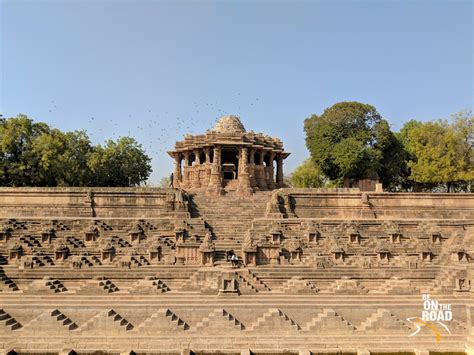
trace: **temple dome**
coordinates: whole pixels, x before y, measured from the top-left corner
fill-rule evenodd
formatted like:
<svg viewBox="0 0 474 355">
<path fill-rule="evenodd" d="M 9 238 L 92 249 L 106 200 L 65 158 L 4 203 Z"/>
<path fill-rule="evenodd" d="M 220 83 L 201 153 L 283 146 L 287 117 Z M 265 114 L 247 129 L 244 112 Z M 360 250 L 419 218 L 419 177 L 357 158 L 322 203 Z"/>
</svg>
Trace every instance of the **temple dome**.
<svg viewBox="0 0 474 355">
<path fill-rule="evenodd" d="M 232 115 L 228 115 L 226 116 L 222 116 L 217 122 L 212 130 L 212 131 L 220 133 L 243 133 L 246 131 L 238 116 Z"/>
</svg>

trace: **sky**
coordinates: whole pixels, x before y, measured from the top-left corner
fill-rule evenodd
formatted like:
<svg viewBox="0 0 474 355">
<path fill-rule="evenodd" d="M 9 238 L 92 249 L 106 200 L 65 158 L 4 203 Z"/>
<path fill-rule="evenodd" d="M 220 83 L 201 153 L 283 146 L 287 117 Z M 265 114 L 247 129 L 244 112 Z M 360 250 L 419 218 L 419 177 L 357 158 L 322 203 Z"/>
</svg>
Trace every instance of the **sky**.
<svg viewBox="0 0 474 355">
<path fill-rule="evenodd" d="M 187 134 L 205 133 L 222 114 L 239 115 L 246 129 L 279 137 L 291 154 L 285 161 L 285 173 L 289 173 L 309 156 L 304 140 L 303 121 L 312 114 L 321 114 L 325 108 L 342 101 L 358 101 L 374 105 L 396 132 L 411 118 L 423 121 L 449 117 L 452 113 L 473 109 L 473 1 L 267 1 L 159 1 L 145 0 L 21 1 L 0 0 L 0 76 L 0 113 L 7 118 L 22 113 L 65 131 L 85 129 L 94 143 L 129 135 L 137 139 L 152 159 L 153 172 L 149 182 L 155 184 L 172 171 L 173 160 L 165 153 Z"/>
</svg>

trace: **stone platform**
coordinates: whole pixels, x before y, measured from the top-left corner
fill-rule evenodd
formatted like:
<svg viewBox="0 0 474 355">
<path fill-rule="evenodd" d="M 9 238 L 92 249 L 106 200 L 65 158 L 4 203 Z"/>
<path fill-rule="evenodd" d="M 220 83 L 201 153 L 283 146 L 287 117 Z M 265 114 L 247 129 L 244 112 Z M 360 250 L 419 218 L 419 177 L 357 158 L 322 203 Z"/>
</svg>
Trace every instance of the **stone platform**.
<svg viewBox="0 0 474 355">
<path fill-rule="evenodd" d="M 244 198 L 232 195 L 216 196 L 171 189 L 82 189 L 0 188 L 0 280 L 0 353 L 71 354 L 107 353 L 112 354 L 200 354 L 421 353 L 433 352 L 472 353 L 474 346 L 473 314 L 474 310 L 474 196 L 470 194 L 413 194 L 367 193 L 354 189 L 284 189 L 256 193 Z M 415 320 L 423 310 L 423 294 L 452 307 L 452 320 L 442 322 L 447 328 L 434 321 L 423 324 Z M 239 267 L 233 268 L 225 256 L 230 249 L 239 257 Z"/>
</svg>

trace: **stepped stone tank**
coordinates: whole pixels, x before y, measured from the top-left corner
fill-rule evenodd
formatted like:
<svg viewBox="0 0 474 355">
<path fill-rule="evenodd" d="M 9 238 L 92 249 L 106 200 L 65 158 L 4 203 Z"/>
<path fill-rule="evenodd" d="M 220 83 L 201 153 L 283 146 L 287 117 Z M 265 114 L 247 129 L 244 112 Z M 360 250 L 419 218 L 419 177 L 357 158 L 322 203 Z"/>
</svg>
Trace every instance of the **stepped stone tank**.
<svg viewBox="0 0 474 355">
<path fill-rule="evenodd" d="M 178 188 L 0 188 L 0 354 L 133 354 L 213 354 L 408 353 L 451 352 L 472 354 L 474 346 L 473 316 L 474 312 L 474 196 L 470 194 L 448 194 L 364 192 L 357 189 L 292 189 L 256 183 L 238 177 L 252 170 L 235 162 L 230 169 L 211 161 L 210 171 L 220 175 L 222 185 L 211 185 L 206 163 L 188 166 L 176 173 Z M 228 116 L 202 137 L 219 137 L 242 142 L 245 130 L 238 119 Z M 442 321 L 446 328 L 435 321 L 422 322 L 423 295 L 451 307 L 453 319 Z M 240 259 L 240 267 L 234 268 L 225 256 L 232 249 Z M 269 150 L 285 155 L 282 146 L 265 138 Z M 178 143 L 173 155 L 185 154 L 185 148 Z M 237 175 L 224 175 L 227 170 L 237 169 Z M 245 157 L 244 148 L 234 157 Z"/>
</svg>

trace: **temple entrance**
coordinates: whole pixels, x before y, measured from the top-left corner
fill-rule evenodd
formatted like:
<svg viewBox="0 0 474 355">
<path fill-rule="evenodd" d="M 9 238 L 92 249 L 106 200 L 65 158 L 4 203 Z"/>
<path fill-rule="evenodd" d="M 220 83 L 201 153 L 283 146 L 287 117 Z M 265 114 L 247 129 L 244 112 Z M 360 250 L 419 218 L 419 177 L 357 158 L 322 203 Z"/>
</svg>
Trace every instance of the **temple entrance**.
<svg viewBox="0 0 474 355">
<path fill-rule="evenodd" d="M 222 152 L 222 174 L 223 180 L 237 180 L 238 176 L 238 150 L 234 148 L 224 148 Z"/>
<path fill-rule="evenodd" d="M 222 165 L 222 187 L 227 191 L 233 191 L 237 189 L 238 185 L 238 168 L 239 162 L 238 155 L 238 151 L 236 148 L 232 148 L 223 148 L 222 153 L 221 159 Z"/>
</svg>

